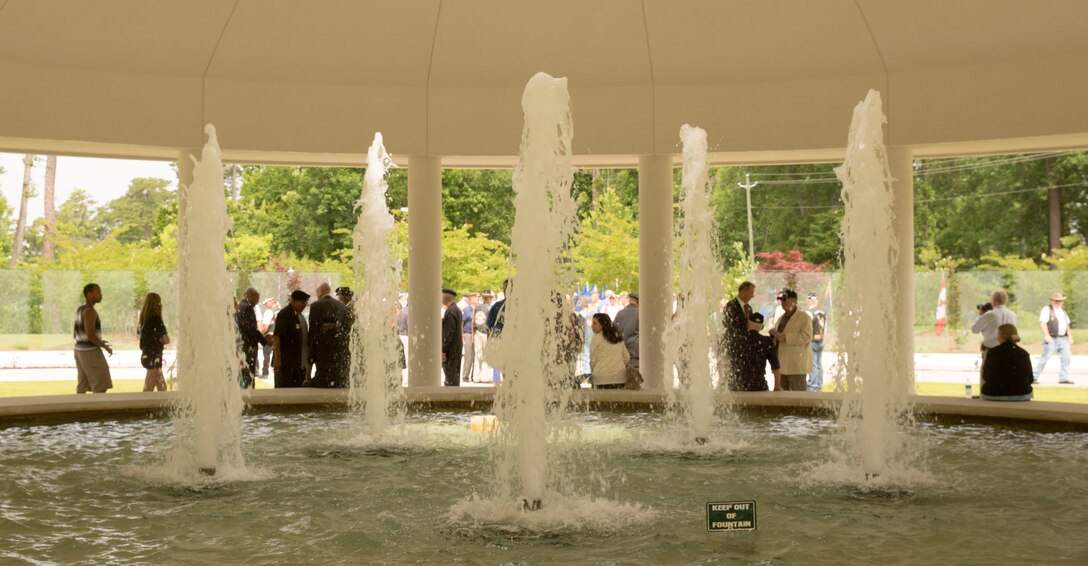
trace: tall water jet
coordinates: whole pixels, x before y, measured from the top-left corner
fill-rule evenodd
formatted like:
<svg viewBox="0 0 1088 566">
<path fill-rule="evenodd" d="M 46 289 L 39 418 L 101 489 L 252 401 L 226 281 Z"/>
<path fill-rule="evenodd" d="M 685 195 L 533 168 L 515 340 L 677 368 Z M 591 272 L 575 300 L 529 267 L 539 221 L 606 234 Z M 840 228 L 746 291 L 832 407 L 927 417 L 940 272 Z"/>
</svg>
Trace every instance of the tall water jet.
<svg viewBox="0 0 1088 566">
<path fill-rule="evenodd" d="M 709 202 L 710 192 L 707 170 L 707 138 L 705 130 L 685 124 L 680 129 L 683 151 L 681 216 L 676 236 L 681 243 L 678 263 L 679 271 L 679 290 L 674 323 L 666 334 L 667 367 L 675 366 L 680 369 L 679 411 L 686 414 L 692 439 L 699 444 L 707 443 L 714 420 L 714 403 L 710 349 L 717 330 L 708 314 L 715 311 L 722 292 L 722 274 L 714 253 L 715 234 L 713 210 Z M 672 391 L 671 381 L 666 390 Z"/>
<path fill-rule="evenodd" d="M 570 391 L 559 382 L 567 379 L 559 351 L 562 338 L 555 322 L 567 315 L 562 300 L 556 301 L 558 290 L 573 288 L 573 278 L 568 245 L 576 224 L 576 208 L 570 192 L 574 171 L 571 159 L 573 128 L 566 80 L 539 73 L 531 78 L 523 93 L 524 124 L 519 159 L 513 178 L 516 211 L 511 240 L 511 256 L 515 276 L 506 300 L 505 325 L 500 339 L 492 345 L 494 364 L 503 371 L 504 380 L 496 395 L 496 413 L 503 426 L 502 444 L 510 451 L 500 473 L 510 482 L 503 487 L 514 496 L 514 474 L 520 484 L 521 497 L 527 510 L 539 509 L 545 495 L 548 473 L 547 412 L 550 402 L 561 411 L 564 403 L 555 401 L 560 391 Z"/>
<path fill-rule="evenodd" d="M 179 295 L 181 327 L 185 332 L 178 339 L 186 351 L 188 371 L 179 375 L 180 400 L 175 415 L 176 433 L 174 461 L 185 470 L 198 470 L 206 475 L 213 475 L 223 466 L 240 468 L 243 464 L 240 442 L 240 429 L 243 404 L 238 380 L 239 364 L 234 317 L 234 286 L 228 277 L 225 261 L 225 237 L 231 226 L 225 202 L 223 166 L 215 129 L 211 124 L 205 126 L 207 141 L 198 160 L 194 157 L 193 182 L 180 190 L 186 194 L 183 234 L 179 247 L 179 268 L 184 270 Z"/>
<path fill-rule="evenodd" d="M 353 307 L 354 321 L 351 332 L 351 400 L 353 408 L 362 409 L 370 434 L 380 436 L 390 424 L 405 409 L 399 362 L 398 338 L 393 327 L 393 310 L 401 283 L 401 266 L 393 251 L 395 245 L 395 223 L 386 201 L 388 185 L 386 174 L 389 168 L 395 167 L 383 144 L 382 134 L 378 132 L 369 148 L 362 192 L 356 206 L 359 212 L 359 219 L 354 232 L 354 285 L 359 294 Z"/>
<path fill-rule="evenodd" d="M 840 352 L 840 363 L 850 392 L 840 411 L 840 423 L 845 433 L 843 457 L 849 459 L 851 467 L 859 465 L 868 479 L 892 472 L 902 472 L 908 460 L 905 427 L 913 418 L 909 408 L 909 381 L 905 371 L 895 363 L 902 343 L 895 318 L 895 298 L 900 293 L 894 274 L 899 261 L 897 240 L 893 231 L 893 184 L 884 143 L 882 103 L 879 92 L 870 90 L 864 101 L 854 108 L 844 163 L 834 171 L 843 184 L 842 196 L 845 206 L 841 237 L 843 244 L 843 296 L 850 300 L 840 302 L 838 309 Z"/>
</svg>

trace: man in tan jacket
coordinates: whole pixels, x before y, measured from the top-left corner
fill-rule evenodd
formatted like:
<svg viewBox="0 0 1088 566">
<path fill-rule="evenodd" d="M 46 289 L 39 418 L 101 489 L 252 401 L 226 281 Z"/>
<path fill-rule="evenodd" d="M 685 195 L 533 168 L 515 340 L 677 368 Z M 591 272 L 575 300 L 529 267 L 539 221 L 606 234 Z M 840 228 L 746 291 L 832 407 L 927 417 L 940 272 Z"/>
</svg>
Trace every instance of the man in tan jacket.
<svg viewBox="0 0 1088 566">
<path fill-rule="evenodd" d="M 785 288 L 778 296 L 785 313 L 776 321 L 775 328 L 770 332 L 777 342 L 781 378 L 775 385 L 775 390 L 805 391 L 807 387 L 807 375 L 812 371 L 813 361 L 811 344 L 813 336 L 812 318 L 805 312 L 797 309 L 798 298 L 795 291 Z"/>
</svg>

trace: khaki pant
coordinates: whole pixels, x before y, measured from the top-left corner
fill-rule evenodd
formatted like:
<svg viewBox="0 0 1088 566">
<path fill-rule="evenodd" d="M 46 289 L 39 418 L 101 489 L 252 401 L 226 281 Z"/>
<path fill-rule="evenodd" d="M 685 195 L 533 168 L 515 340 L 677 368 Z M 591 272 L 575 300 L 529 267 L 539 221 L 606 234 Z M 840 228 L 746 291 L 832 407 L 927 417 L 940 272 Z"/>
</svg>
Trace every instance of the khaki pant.
<svg viewBox="0 0 1088 566">
<path fill-rule="evenodd" d="M 113 388 L 109 367 L 105 357 L 101 349 L 83 351 L 74 351 L 77 370 L 77 393 L 81 394 L 90 391 L 96 393 L 103 393 Z"/>
<path fill-rule="evenodd" d="M 783 374 L 781 377 L 782 390 L 789 391 L 807 391 L 807 375 L 803 374 L 795 375 L 787 375 Z"/>
<path fill-rule="evenodd" d="M 488 337 L 486 333 L 482 332 L 476 332 L 473 336 L 474 348 L 474 367 L 472 375 L 473 381 L 477 383 L 491 383 L 493 379 L 491 366 L 484 361 L 484 351 L 486 347 Z"/>
<path fill-rule="evenodd" d="M 461 375 L 463 381 L 473 381 L 475 361 L 475 354 L 473 337 L 473 333 L 462 333 L 463 343 L 463 357 Z"/>
</svg>

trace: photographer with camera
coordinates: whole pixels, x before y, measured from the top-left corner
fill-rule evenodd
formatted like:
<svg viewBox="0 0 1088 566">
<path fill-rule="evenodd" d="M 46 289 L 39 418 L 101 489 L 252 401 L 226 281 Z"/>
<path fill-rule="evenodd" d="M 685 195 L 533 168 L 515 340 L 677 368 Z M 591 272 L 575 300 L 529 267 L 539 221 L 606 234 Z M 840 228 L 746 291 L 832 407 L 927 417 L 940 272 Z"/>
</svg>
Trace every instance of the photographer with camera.
<svg viewBox="0 0 1088 566">
<path fill-rule="evenodd" d="M 981 304 L 976 307 L 979 314 L 971 329 L 972 333 L 980 333 L 983 337 L 981 344 L 982 360 L 980 371 L 984 371 L 987 350 L 997 347 L 1000 343 L 998 339 L 998 331 L 999 327 L 1006 324 L 1015 326 L 1017 322 L 1016 314 L 1006 308 L 1008 297 L 1007 293 L 1001 289 L 992 293 L 990 302 Z"/>
</svg>

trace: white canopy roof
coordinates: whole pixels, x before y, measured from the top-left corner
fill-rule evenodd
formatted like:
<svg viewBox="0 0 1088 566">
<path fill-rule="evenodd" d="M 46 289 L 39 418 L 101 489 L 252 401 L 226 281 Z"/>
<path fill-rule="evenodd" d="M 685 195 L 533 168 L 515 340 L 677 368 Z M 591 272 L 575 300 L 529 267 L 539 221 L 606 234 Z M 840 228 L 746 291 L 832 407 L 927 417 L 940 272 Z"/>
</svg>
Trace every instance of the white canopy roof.
<svg viewBox="0 0 1088 566">
<path fill-rule="evenodd" d="M 260 162 L 360 163 L 374 131 L 382 131 L 393 154 L 440 155 L 448 165 L 507 165 L 518 150 L 522 121 L 519 96 L 527 79 L 538 70 L 569 78 L 575 121 L 575 151 L 582 164 L 635 164 L 637 154 L 677 153 L 679 127 L 686 122 L 706 128 L 717 162 L 770 162 L 835 159 L 841 155 L 853 106 L 873 87 L 882 93 L 889 119 L 888 144 L 913 147 L 919 156 L 1088 147 L 1088 2 L 1081 0 L 431 0 L 109 0 L 0 0 L 0 150 L 175 159 L 178 149 L 201 146 L 203 122 L 215 123 L 226 159 Z"/>
</svg>

